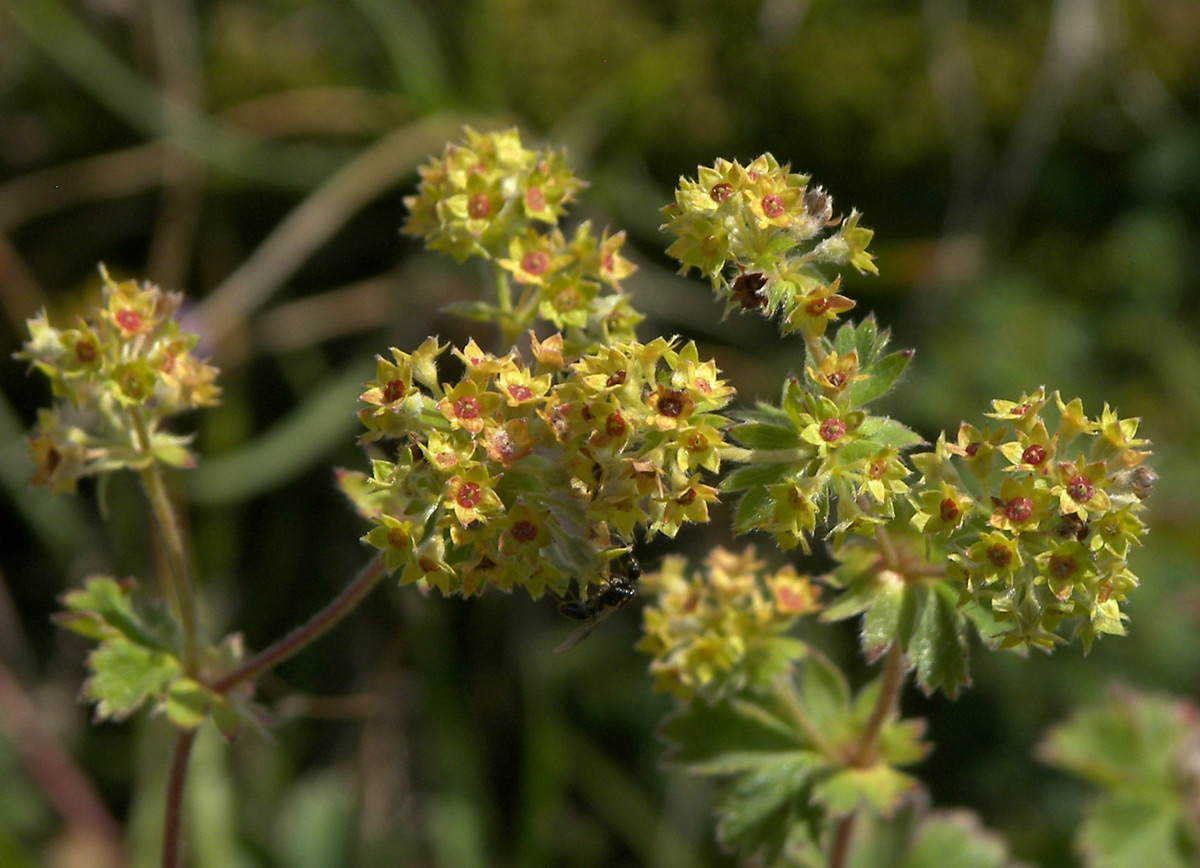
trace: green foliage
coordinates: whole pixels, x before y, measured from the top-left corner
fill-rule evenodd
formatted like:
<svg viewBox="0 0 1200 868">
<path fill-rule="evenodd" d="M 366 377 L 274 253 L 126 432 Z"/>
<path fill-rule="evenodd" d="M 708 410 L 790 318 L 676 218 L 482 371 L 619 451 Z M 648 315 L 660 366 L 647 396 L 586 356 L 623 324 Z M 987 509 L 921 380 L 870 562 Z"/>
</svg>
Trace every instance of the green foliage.
<svg viewBox="0 0 1200 868">
<path fill-rule="evenodd" d="M 67 610 L 56 619 L 61 626 L 100 642 L 87 661 L 92 674 L 84 683 L 84 696 L 96 704 L 96 720 L 123 720 L 147 702 L 156 707 L 165 703 L 168 690 L 181 674 L 179 640 L 175 622 L 162 605 L 148 603 L 134 604 L 132 583 L 122 584 L 111 578 L 100 576 L 89 579 L 83 588 L 63 595 L 63 603 Z"/>
<path fill-rule="evenodd" d="M 790 847 L 827 843 L 828 819 L 853 815 L 862 807 L 876 817 L 891 817 L 917 786 L 914 778 L 896 768 L 918 762 L 926 753 L 920 722 L 899 720 L 889 714 L 878 734 L 878 752 L 864 757 L 858 750 L 879 696 L 880 684 L 874 681 L 853 698 L 841 672 L 818 655 L 808 655 L 793 678 L 777 679 L 772 690 L 716 703 L 693 702 L 667 720 L 662 731 L 669 745 L 668 762 L 692 773 L 721 778 L 724 787 L 717 805 L 718 837 L 726 847 L 746 857 L 758 855 L 771 863 Z"/>
<path fill-rule="evenodd" d="M 1043 760 L 1098 787 L 1102 793 L 1093 799 L 1075 837 L 1076 848 L 1089 868 L 1131 868 L 1156 864 L 1169 868 L 1194 865 L 1200 856 L 1200 836 L 1196 824 L 1197 752 L 1200 748 L 1200 729 L 1194 704 L 1125 689 L 1114 689 L 1105 704 L 1081 709 L 1049 732 L 1038 750 Z"/>
</svg>

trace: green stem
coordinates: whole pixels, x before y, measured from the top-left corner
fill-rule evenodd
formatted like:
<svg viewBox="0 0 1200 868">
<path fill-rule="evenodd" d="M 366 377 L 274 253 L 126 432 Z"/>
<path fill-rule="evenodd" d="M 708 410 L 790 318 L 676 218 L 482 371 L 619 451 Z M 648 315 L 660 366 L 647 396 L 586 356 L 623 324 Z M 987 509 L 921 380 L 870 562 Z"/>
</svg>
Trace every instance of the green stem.
<svg viewBox="0 0 1200 868">
<path fill-rule="evenodd" d="M 323 609 L 302 625 L 277 642 L 260 652 L 240 667 L 209 686 L 215 692 L 225 694 L 243 682 L 250 680 L 296 654 L 320 637 L 357 606 L 386 574 L 382 557 L 376 557 L 365 566 L 351 584 L 347 587 Z"/>
<path fill-rule="evenodd" d="M 724 460 L 737 463 L 754 464 L 786 464 L 807 461 L 815 457 L 816 451 L 813 446 L 807 445 L 784 449 L 749 449 L 730 445 L 726 445 L 719 448 L 720 457 Z"/>
<path fill-rule="evenodd" d="M 182 627 L 184 638 L 183 668 L 186 675 L 194 676 L 198 670 L 197 633 L 197 616 L 194 592 L 189 574 L 185 548 L 175 509 L 167 491 L 161 468 L 151 456 L 150 463 L 140 471 L 144 488 L 163 541 L 168 568 L 167 596 Z M 130 414 L 138 450 L 148 457 L 150 452 L 150 435 L 144 414 L 135 407 Z"/>
<path fill-rule="evenodd" d="M 903 652 L 897 643 L 892 643 L 885 659 L 879 695 L 849 761 L 850 767 L 863 768 L 873 763 L 877 757 L 880 737 L 885 724 L 895 713 L 899 695 L 904 681 L 905 669 Z M 835 826 L 828 864 L 828 868 L 844 868 L 848 861 L 853 835 L 853 829 L 857 811 L 839 819 Z"/>
<path fill-rule="evenodd" d="M 497 264 L 493 264 L 493 278 L 496 289 L 497 306 L 500 313 L 499 324 L 501 330 L 502 352 L 506 352 L 508 348 L 514 345 L 519 335 L 522 325 L 514 315 L 511 288 L 507 273 L 503 267 Z"/>
</svg>

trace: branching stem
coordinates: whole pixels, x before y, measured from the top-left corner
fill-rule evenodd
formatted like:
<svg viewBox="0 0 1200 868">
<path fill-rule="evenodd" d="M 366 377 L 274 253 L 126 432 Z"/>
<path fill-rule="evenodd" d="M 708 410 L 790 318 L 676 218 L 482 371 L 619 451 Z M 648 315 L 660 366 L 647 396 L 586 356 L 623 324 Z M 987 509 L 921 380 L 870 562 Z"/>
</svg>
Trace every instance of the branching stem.
<svg viewBox="0 0 1200 868">
<path fill-rule="evenodd" d="M 183 630 L 184 642 L 183 668 L 186 674 L 194 676 L 198 670 L 197 633 L 197 611 L 184 543 L 175 508 L 168 493 L 160 465 L 150 456 L 151 444 L 150 434 L 144 415 L 135 407 L 130 413 L 137 449 L 151 460 L 140 472 L 144 488 L 162 538 L 168 567 L 168 600 L 174 609 Z"/>
<path fill-rule="evenodd" d="M 905 667 L 903 652 L 898 644 L 892 642 L 885 659 L 878 699 L 870 714 L 850 761 L 852 767 L 866 767 L 876 760 L 882 728 L 896 710 L 900 691 L 904 683 Z M 855 811 L 838 820 L 833 832 L 828 868 L 845 868 L 848 861 L 856 815 Z"/>
</svg>

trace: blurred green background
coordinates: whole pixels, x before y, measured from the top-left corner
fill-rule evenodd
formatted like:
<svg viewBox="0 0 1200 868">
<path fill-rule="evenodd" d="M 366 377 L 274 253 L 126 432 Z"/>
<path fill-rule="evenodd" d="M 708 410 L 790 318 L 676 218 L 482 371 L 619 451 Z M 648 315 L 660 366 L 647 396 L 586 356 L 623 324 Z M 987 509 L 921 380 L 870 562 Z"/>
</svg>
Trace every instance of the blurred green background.
<svg viewBox="0 0 1200 868">
<path fill-rule="evenodd" d="M 1200 6 L 1193 0 L 561 0 L 1 0 L 0 9 L 0 352 L 7 360 L 39 307 L 66 319 L 97 291 L 97 265 L 187 291 L 223 376 L 224 404 L 193 419 L 204 463 L 176 482 L 189 511 L 207 627 L 216 636 L 237 628 L 258 649 L 318 609 L 366 561 L 360 526 L 333 488 L 333 466 L 362 468 L 353 408 L 376 352 L 414 346 L 429 333 L 461 344 L 468 327 L 437 312 L 445 302 L 475 297 L 484 274 L 429 255 L 397 232 L 418 164 L 469 123 L 482 130 L 517 124 L 529 144 L 565 145 L 574 170 L 591 183 L 573 216 L 628 230 L 640 272 L 625 284 L 650 317 L 641 335 L 687 333 L 715 357 L 744 400 L 773 397 L 801 351 L 758 321 L 725 320 L 701 284 L 674 276 L 657 225 L 677 178 L 720 156 L 748 160 L 766 150 L 808 174 L 874 229 L 880 276 L 849 281 L 860 314 L 874 310 L 917 359 L 886 410 L 930 437 L 1042 383 L 1080 397 L 1092 415 L 1107 401 L 1142 419 L 1162 479 L 1151 503 L 1152 536 L 1132 562 L 1144 585 L 1130 602 L 1131 635 L 1047 657 L 975 654 L 975 685 L 957 702 L 906 694 L 905 711 L 928 717 L 935 751 L 919 770 L 939 804 L 968 806 L 1011 840 L 1016 857 L 1046 866 L 1071 864 L 1069 836 L 1088 793 L 1030 756 L 1045 728 L 1116 681 L 1193 698 L 1200 689 L 1200 451 Z M 568 629 L 547 602 L 495 595 L 467 603 L 386 587 L 330 636 L 263 682 L 273 718 L 231 748 L 202 738 L 189 780 L 189 855 L 195 868 L 379 866 L 713 866 L 734 864 L 714 849 L 706 787 L 660 770 L 654 728 L 671 703 L 652 693 L 634 642 L 637 616 L 628 611 L 567 656 L 549 654 Z M 91 727 L 77 694 L 86 646 L 49 626 L 56 595 L 96 571 L 153 579 L 149 521 L 131 479 L 109 487 L 106 525 L 91 491 L 74 500 L 29 490 L 22 436 L 49 390 L 14 361 L 1 367 L 0 453 L 0 866 L 100 866 L 112 819 L 127 826 L 132 865 L 155 865 L 168 734 L 158 720 Z M 709 527 L 642 554 L 699 553 L 728 538 L 726 513 Z M 827 630 L 829 646 L 862 671 L 852 631 Z"/>
</svg>

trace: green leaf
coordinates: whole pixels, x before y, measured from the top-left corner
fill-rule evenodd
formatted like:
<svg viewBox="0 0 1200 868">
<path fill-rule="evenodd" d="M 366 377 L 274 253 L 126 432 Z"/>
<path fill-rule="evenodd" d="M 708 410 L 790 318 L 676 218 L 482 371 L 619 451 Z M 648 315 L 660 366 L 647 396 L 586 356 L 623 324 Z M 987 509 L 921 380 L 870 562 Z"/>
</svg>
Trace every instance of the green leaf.
<svg viewBox="0 0 1200 868">
<path fill-rule="evenodd" d="M 1188 868 L 1197 864 L 1198 853 L 1189 833 L 1182 802 L 1177 799 L 1148 797 L 1144 795 L 1118 792 L 1096 801 L 1076 834 L 1077 847 L 1089 868 Z"/>
<path fill-rule="evenodd" d="M 730 435 L 743 446 L 754 449 L 789 449 L 804 445 L 799 433 L 788 420 L 781 424 L 757 422 L 746 422 L 732 426 L 729 430 Z"/>
<path fill-rule="evenodd" d="M 799 464 L 757 464 L 741 467 L 733 471 L 722 480 L 721 491 L 731 492 L 781 483 L 798 473 L 802 469 Z"/>
<path fill-rule="evenodd" d="M 236 707 L 225 697 L 219 694 L 212 694 L 209 711 L 216 726 L 226 741 L 232 742 L 239 736 L 242 728 L 243 720 Z"/>
<path fill-rule="evenodd" d="M 769 521 L 774 510 L 775 502 L 766 489 L 762 487 L 757 487 L 749 490 L 738 502 L 733 524 L 734 531 L 739 534 L 748 532 L 761 527 Z"/>
<path fill-rule="evenodd" d="M 761 401 L 752 409 L 742 409 L 735 412 L 735 417 L 745 422 L 761 424 L 774 427 L 791 427 L 791 421 L 787 412 L 781 408 L 769 403 Z"/>
<path fill-rule="evenodd" d="M 181 677 L 173 681 L 167 691 L 165 705 L 166 716 L 171 723 L 180 728 L 189 730 L 198 727 L 206 717 L 213 695 L 208 689 L 191 678 Z"/>
<path fill-rule="evenodd" d="M 161 696 L 167 685 L 179 672 L 179 662 L 174 656 L 136 644 L 123 638 L 115 638 L 107 641 L 89 655 L 88 665 L 93 674 L 85 681 L 83 694 L 88 700 L 96 703 L 95 720 L 124 720 L 149 698 Z"/>
<path fill-rule="evenodd" d="M 953 590 L 941 581 L 930 585 L 918 618 L 916 629 L 906 649 L 911 663 L 915 666 L 917 683 L 927 695 L 940 688 L 948 697 L 955 698 L 960 686 L 969 684 L 968 663 L 968 650 L 965 632 L 965 619 L 957 608 L 957 598 Z"/>
<path fill-rule="evenodd" d="M 1105 703 L 1076 711 L 1067 721 L 1051 729 L 1039 748 L 1039 758 L 1098 786 L 1109 788 L 1136 786 L 1170 787 L 1176 779 L 1176 763 L 1181 744 L 1195 730 L 1186 723 L 1195 713 L 1187 704 L 1167 697 L 1139 693 L 1126 689 L 1113 689 Z"/>
<path fill-rule="evenodd" d="M 805 716 L 817 732 L 834 742 L 852 730 L 850 688 L 842 672 L 820 654 L 812 654 L 800 663 L 800 699 Z"/>
<path fill-rule="evenodd" d="M 896 581 L 880 581 L 870 597 L 862 625 L 861 640 L 862 646 L 869 662 L 874 662 L 896 641 L 902 648 L 907 646 L 912 636 L 917 605 L 914 596 L 900 577 L 896 576 Z"/>
<path fill-rule="evenodd" d="M 1011 864 L 1005 843 L 994 833 L 984 829 L 975 815 L 966 811 L 936 812 L 924 819 L 918 828 L 909 849 L 897 868 L 1002 868 Z"/>
<path fill-rule="evenodd" d="M 842 769 L 816 783 L 813 789 L 813 800 L 825 806 L 830 813 L 836 816 L 845 816 L 854 812 L 861 806 L 866 806 L 879 816 L 890 817 L 908 794 L 918 789 L 918 782 L 909 775 L 899 771 L 884 763 L 877 763 L 865 768 L 850 767 Z"/>
<path fill-rule="evenodd" d="M 131 581 L 120 583 L 108 576 L 94 576 L 87 579 L 83 588 L 68 592 L 61 597 L 62 604 L 67 608 L 67 612 L 56 615 L 55 620 L 59 625 L 92 639 L 101 640 L 118 637 L 123 637 L 136 644 L 170 653 L 174 652 L 176 627 L 165 607 L 148 602 L 135 606 L 133 598 L 134 585 Z"/>
<path fill-rule="evenodd" d="M 859 427 L 856 432 L 858 438 L 853 445 L 860 443 L 870 446 L 869 454 L 885 447 L 891 447 L 901 450 L 925 443 L 921 436 L 901 423 L 889 417 L 879 416 L 868 416 Z"/>
<path fill-rule="evenodd" d="M 809 803 L 810 780 L 822 766 L 816 755 L 795 755 L 763 766 L 735 780 L 723 794 L 716 807 L 718 840 L 725 846 L 747 857 L 762 856 L 767 863 L 774 862 L 792 835 L 814 825 L 815 815 Z"/>
<path fill-rule="evenodd" d="M 702 702 L 695 702 L 668 718 L 663 725 L 662 734 L 671 746 L 666 758 L 667 762 L 700 774 L 728 774 L 775 762 L 780 756 L 809 748 L 810 744 L 795 727 L 756 703 L 741 700 L 721 702 L 713 705 Z"/>
<path fill-rule="evenodd" d="M 879 398 L 891 390 L 905 370 L 913 355 L 912 351 L 899 351 L 887 355 L 865 369 L 860 369 L 860 373 L 867 375 L 868 379 L 855 381 L 848 386 L 848 396 L 851 406 L 859 407 Z"/>
</svg>

